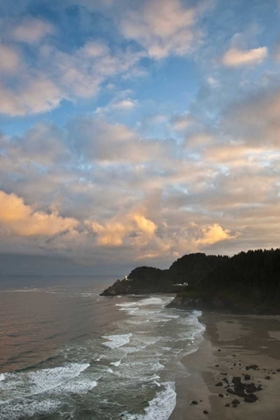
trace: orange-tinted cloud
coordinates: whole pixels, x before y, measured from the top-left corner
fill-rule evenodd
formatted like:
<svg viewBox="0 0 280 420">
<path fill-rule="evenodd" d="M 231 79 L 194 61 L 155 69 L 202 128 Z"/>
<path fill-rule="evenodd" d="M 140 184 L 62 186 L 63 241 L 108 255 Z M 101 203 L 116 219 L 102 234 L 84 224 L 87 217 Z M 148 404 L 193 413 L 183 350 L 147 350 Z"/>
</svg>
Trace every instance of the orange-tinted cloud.
<svg viewBox="0 0 280 420">
<path fill-rule="evenodd" d="M 154 222 L 150 220 L 137 210 L 124 215 L 118 215 L 107 222 L 103 223 L 85 221 L 86 225 L 97 235 L 97 243 L 102 246 L 122 246 L 127 238 L 132 238 L 131 242 L 135 244 L 142 245 L 155 233 L 157 227 Z"/>
<path fill-rule="evenodd" d="M 221 226 L 219 224 L 215 223 L 215 224 L 201 228 L 201 237 L 195 240 L 195 243 L 200 246 L 203 245 L 201 246 L 211 245 L 224 240 L 227 240 L 236 238 L 236 236 L 232 235 L 229 229 L 225 229 Z"/>
<path fill-rule="evenodd" d="M 37 236 L 44 236 L 48 237 L 71 230 L 77 227 L 79 223 L 78 221 L 72 218 L 66 218 L 59 216 L 57 212 L 51 212 L 50 214 L 40 211 L 34 211 L 30 206 L 26 205 L 21 198 L 14 194 L 7 194 L 0 190 L 0 223 L 3 230 L 14 235 L 26 237 Z"/>
</svg>

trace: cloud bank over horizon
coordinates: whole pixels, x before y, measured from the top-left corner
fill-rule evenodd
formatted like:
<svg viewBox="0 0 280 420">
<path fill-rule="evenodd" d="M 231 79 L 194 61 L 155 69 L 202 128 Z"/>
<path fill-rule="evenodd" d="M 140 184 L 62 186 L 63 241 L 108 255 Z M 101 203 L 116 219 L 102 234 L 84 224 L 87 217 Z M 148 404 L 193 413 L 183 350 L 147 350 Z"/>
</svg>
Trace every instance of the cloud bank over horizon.
<svg viewBox="0 0 280 420">
<path fill-rule="evenodd" d="M 61 258 L 86 266 L 110 267 L 141 265 L 167 265 L 183 254 L 193 252 L 230 255 L 248 249 L 279 247 L 280 181 L 280 82 L 278 25 L 280 16 L 279 2 L 273 0 L 269 5 L 259 0 L 253 0 L 249 5 L 243 0 L 225 4 L 219 0 L 138 0 L 134 2 L 110 0 L 102 1 L 71 0 L 39 2 L 24 0 L 15 7 L 5 0 L 0 5 L 1 18 L 0 61 L 0 253 L 36 255 Z"/>
</svg>

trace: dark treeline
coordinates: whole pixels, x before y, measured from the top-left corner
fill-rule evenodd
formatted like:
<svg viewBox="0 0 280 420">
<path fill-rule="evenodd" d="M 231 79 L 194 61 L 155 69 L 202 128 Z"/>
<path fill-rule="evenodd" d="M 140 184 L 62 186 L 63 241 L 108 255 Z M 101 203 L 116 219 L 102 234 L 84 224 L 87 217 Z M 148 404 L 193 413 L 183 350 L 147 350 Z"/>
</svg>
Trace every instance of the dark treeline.
<svg viewBox="0 0 280 420">
<path fill-rule="evenodd" d="M 229 257 L 221 256 L 208 256 L 202 253 L 198 253 L 194 254 L 189 254 L 180 258 L 171 265 L 169 269 L 163 270 L 156 268 L 143 266 L 133 269 L 128 276 L 127 279 L 119 280 L 116 282 L 102 293 L 104 295 L 133 294 L 154 293 L 176 293 L 180 290 L 180 286 L 176 286 L 183 283 L 194 284 L 200 281 L 215 268 L 227 261 Z"/>
<path fill-rule="evenodd" d="M 183 306 L 187 308 L 193 308 L 228 311 L 247 313 L 280 313 L 280 249 L 261 250 L 242 252 L 228 259 L 205 276 L 198 283 L 194 284 L 180 292 L 173 303 L 174 306 Z"/>
<path fill-rule="evenodd" d="M 188 309 L 204 309 L 245 313 L 280 313 L 280 249 L 272 250 L 257 250 L 240 253 L 232 257 L 217 255 L 206 255 L 202 253 L 188 254 L 178 259 L 166 270 L 150 267 L 140 267 L 133 269 L 126 279 L 118 280 L 101 294 L 111 296 L 120 294 L 167 293 L 177 293 L 176 297 L 170 306 L 181 307 Z M 188 286 L 181 286 L 187 282 Z"/>
</svg>

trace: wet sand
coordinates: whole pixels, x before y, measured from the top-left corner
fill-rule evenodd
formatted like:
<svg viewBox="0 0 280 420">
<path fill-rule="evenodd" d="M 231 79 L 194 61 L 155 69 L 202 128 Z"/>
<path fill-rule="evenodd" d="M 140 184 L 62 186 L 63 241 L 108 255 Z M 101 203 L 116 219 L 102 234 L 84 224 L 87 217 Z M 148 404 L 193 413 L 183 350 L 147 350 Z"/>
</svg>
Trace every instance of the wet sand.
<svg viewBox="0 0 280 420">
<path fill-rule="evenodd" d="M 206 328 L 203 341 L 198 351 L 185 357 L 182 362 L 190 374 L 188 378 L 177 385 L 177 405 L 169 420 L 198 420 L 202 419 L 219 420 L 246 420 L 250 417 L 256 420 L 280 420 L 280 316 L 248 316 L 226 315 L 210 313 L 203 313 L 199 320 Z M 241 377 L 241 386 L 254 383 L 256 388 L 260 387 L 263 389 L 252 393 L 258 398 L 256 402 L 245 402 L 243 397 L 229 393 L 231 389 L 236 391 L 232 382 L 233 377 Z M 258 365 L 253 369 L 245 369 L 251 365 Z M 250 380 L 245 380 L 245 374 L 250 375 Z M 233 400 L 238 400 L 240 404 L 232 404 Z"/>
</svg>

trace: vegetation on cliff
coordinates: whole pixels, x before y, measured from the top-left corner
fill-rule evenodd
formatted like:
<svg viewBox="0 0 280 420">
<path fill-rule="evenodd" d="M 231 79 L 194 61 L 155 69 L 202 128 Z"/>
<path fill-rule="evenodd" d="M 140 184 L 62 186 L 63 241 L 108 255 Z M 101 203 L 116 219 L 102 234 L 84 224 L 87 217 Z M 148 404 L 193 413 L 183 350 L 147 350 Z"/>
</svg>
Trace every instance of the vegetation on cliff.
<svg viewBox="0 0 280 420">
<path fill-rule="evenodd" d="M 161 270 L 157 268 L 149 267 L 144 267 L 135 268 L 124 280 L 118 280 L 111 286 L 101 293 L 101 295 L 108 296 L 112 296 L 124 294 L 136 294 L 155 293 L 159 292 L 164 293 L 175 293 L 179 290 L 173 284 L 167 274 L 167 270 Z"/>
<path fill-rule="evenodd" d="M 280 249 L 273 250 L 261 250 L 242 252 L 228 259 L 222 264 L 215 268 L 202 279 L 199 283 L 193 284 L 181 291 L 169 306 L 178 307 L 189 309 L 202 309 L 215 310 L 242 313 L 263 313 L 280 314 Z"/>
<path fill-rule="evenodd" d="M 176 260 L 170 267 L 168 271 L 171 278 L 180 283 L 197 284 L 207 275 L 215 268 L 225 263 L 229 258 L 228 256 L 223 256 L 207 255 L 203 253 L 194 253 L 192 254 L 184 255 L 184 256 Z"/>
<path fill-rule="evenodd" d="M 187 309 L 204 309 L 224 312 L 270 314 L 280 314 L 280 249 L 242 252 L 230 258 L 226 256 L 208 256 L 202 253 L 191 254 L 183 256 L 176 261 L 166 271 L 151 267 L 140 267 L 133 269 L 126 279 L 118 280 L 110 287 L 104 291 L 101 295 L 110 296 L 122 294 L 165 293 L 178 293 L 169 306 Z M 187 282 L 188 286 L 181 286 Z"/>
<path fill-rule="evenodd" d="M 174 262 L 169 269 L 165 270 L 151 267 L 140 267 L 133 269 L 126 279 L 118 280 L 101 294 L 105 296 L 113 296 L 121 294 L 130 294 L 159 293 L 177 293 L 182 287 L 182 283 L 194 284 L 198 283 L 202 278 L 213 270 L 213 268 L 218 266 L 228 259 L 228 257 L 220 256 L 208 256 L 202 253 L 192 254 L 186 255 Z"/>
</svg>

